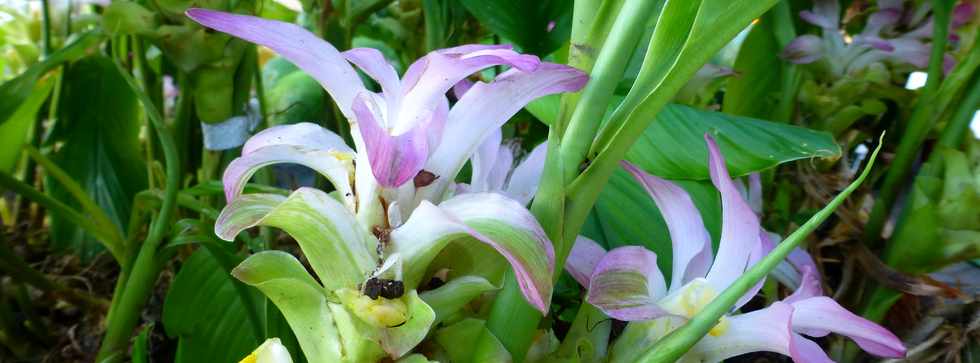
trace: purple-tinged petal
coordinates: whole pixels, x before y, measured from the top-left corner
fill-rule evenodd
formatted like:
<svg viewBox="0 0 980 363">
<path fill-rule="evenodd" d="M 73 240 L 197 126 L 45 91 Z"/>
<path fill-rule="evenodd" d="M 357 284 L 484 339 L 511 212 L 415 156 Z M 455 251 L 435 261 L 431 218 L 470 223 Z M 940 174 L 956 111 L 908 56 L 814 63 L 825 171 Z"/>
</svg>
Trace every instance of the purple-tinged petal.
<svg viewBox="0 0 980 363">
<path fill-rule="evenodd" d="M 790 332 L 790 337 L 789 354 L 795 363 L 834 363 L 834 361 L 830 359 L 820 346 L 811 340 L 804 337 L 794 332 Z"/>
<path fill-rule="evenodd" d="M 781 301 L 791 304 L 806 299 L 814 297 L 823 296 L 823 291 L 819 275 L 815 270 L 807 266 L 803 271 L 803 273 L 799 287 L 795 292 Z"/>
<path fill-rule="evenodd" d="M 804 272 L 809 268 L 815 275 L 807 278 L 820 278 L 815 274 L 818 269 L 814 260 L 805 250 L 798 247 L 792 250 L 786 260 L 780 262 L 775 269 L 770 272 L 770 275 L 785 286 L 794 289 L 798 289 L 804 281 Z M 765 231 L 759 236 L 762 242 L 770 251 L 775 245 L 774 241 L 779 241 L 781 238 L 776 234 Z M 815 286 L 819 289 L 819 284 Z"/>
<path fill-rule="evenodd" d="M 761 227 L 758 218 L 746 202 L 742 198 L 729 175 L 724 159 L 714 139 L 706 133 L 705 138 L 709 151 L 709 169 L 712 182 L 720 192 L 722 205 L 722 228 L 718 251 L 715 257 L 715 261 L 706 278 L 718 291 L 722 291 L 741 275 L 748 266 L 750 256 L 761 245 L 760 236 Z"/>
<path fill-rule="evenodd" d="M 766 231 L 760 228 L 760 242 L 749 256 L 747 266 L 751 267 L 760 260 L 772 250 L 773 244 L 764 242 L 768 237 Z M 762 288 L 767 278 L 764 276 L 737 301 L 734 307 L 736 309 L 740 308 L 751 300 Z"/>
<path fill-rule="evenodd" d="M 794 310 L 792 320 L 793 329 L 811 332 L 833 332 L 847 336 L 854 340 L 861 348 L 869 353 L 882 357 L 897 358 L 904 357 L 906 349 L 901 341 L 893 334 L 886 329 L 872 322 L 858 316 L 841 307 L 838 303 L 829 297 L 818 296 L 795 301 L 791 304 Z"/>
<path fill-rule="evenodd" d="M 510 197 L 525 205 L 527 205 L 533 198 L 538 188 L 543 171 L 547 152 L 547 141 L 535 147 L 520 163 L 513 171 L 507 183 L 505 193 Z"/>
<path fill-rule="evenodd" d="M 314 150 L 331 150 L 349 153 L 354 152 L 344 141 L 340 136 L 318 125 L 307 122 L 294 124 L 274 126 L 261 131 L 250 138 L 243 146 L 242 155 L 247 155 L 263 147 L 277 145 L 289 145 Z"/>
<path fill-rule="evenodd" d="M 555 257 L 551 243 L 533 215 L 523 206 L 499 194 L 488 193 L 461 194 L 443 202 L 438 207 L 427 201 L 422 201 L 405 223 L 391 232 L 390 237 L 392 253 L 401 253 L 405 268 L 404 280 L 407 288 L 417 286 L 432 261 L 448 243 L 458 240 L 475 239 L 492 247 L 508 260 L 515 273 L 519 285 L 526 299 L 542 313 L 547 313 L 551 296 Z"/>
<path fill-rule="evenodd" d="M 489 134 L 476 150 L 471 159 L 471 168 L 472 170 L 469 189 L 472 192 L 486 192 L 491 190 L 488 186 L 497 158 L 500 154 L 499 151 L 501 147 L 502 137 L 501 129 L 496 129 Z"/>
<path fill-rule="evenodd" d="M 198 8 L 193 8 L 186 11 L 187 16 L 202 25 L 269 48 L 284 57 L 318 81 L 328 92 L 345 115 L 350 116 L 350 108 L 355 96 L 365 89 L 356 72 L 333 46 L 298 25 L 250 16 L 233 14 Z"/>
<path fill-rule="evenodd" d="M 707 265 L 690 263 L 707 248 L 710 252 L 711 241 L 700 214 L 687 192 L 679 186 L 668 181 L 646 173 L 631 163 L 623 161 L 622 165 L 644 188 L 658 207 L 667 225 L 671 240 L 673 254 L 671 291 L 678 289 L 693 278 L 704 277 L 710 266 L 710 259 Z"/>
<path fill-rule="evenodd" d="M 347 60 L 355 65 L 379 84 L 381 88 L 389 107 L 389 114 L 398 108 L 398 100 L 401 98 L 401 90 L 400 81 L 397 73 L 390 63 L 389 64 L 380 51 L 372 48 L 354 48 L 341 53 Z"/>
<path fill-rule="evenodd" d="M 565 268 L 574 279 L 583 287 L 587 289 L 589 286 L 589 281 L 595 268 L 598 263 L 606 253 L 605 249 L 594 241 L 586 237 L 579 235 L 577 238 L 566 260 Z"/>
<path fill-rule="evenodd" d="M 400 186 L 415 177 L 422 169 L 428 154 L 428 141 L 424 125 L 410 129 L 403 134 L 392 136 L 378 121 L 377 117 L 381 112 L 371 98 L 365 92 L 354 100 L 352 109 L 357 121 L 357 127 L 368 154 L 368 158 L 372 172 L 379 184 L 385 187 L 392 188 Z"/>
<path fill-rule="evenodd" d="M 785 47 L 780 56 L 790 62 L 797 64 L 806 64 L 811 63 L 823 57 L 824 53 L 822 39 L 814 35 L 807 34 L 798 37 L 794 39 Z"/>
<path fill-rule="evenodd" d="M 719 362 L 732 357 L 748 353 L 760 351 L 766 351 L 790 355 L 790 341 L 792 337 L 790 326 L 793 308 L 787 304 L 777 302 L 769 307 L 747 313 L 725 317 L 727 325 L 718 335 L 709 334 L 696 344 L 690 350 L 684 357 L 685 361 L 708 362 Z"/>
<path fill-rule="evenodd" d="M 805 10 L 800 12 L 800 17 L 807 22 L 825 29 L 838 29 L 840 16 L 840 6 L 837 0 L 814 0 L 814 6 L 812 11 Z"/>
<path fill-rule="evenodd" d="M 464 78 L 455 84 L 452 89 L 454 98 L 458 100 L 462 98 L 465 93 L 476 83 L 468 78 Z"/>
<path fill-rule="evenodd" d="M 485 68 L 498 65 L 508 65 L 520 70 L 529 72 L 535 70 L 540 63 L 539 59 L 532 55 L 525 55 L 515 52 L 508 46 L 465 45 L 458 47 L 436 50 L 419 59 L 409 67 L 403 78 L 403 103 L 395 124 L 401 127 L 408 127 L 422 121 L 417 116 L 435 108 L 438 99 L 443 98 L 446 92 L 459 81 Z"/>
<path fill-rule="evenodd" d="M 330 150 L 316 149 L 308 149 L 300 146 L 282 145 L 273 145 L 252 150 L 247 154 L 233 160 L 225 170 L 222 179 L 224 186 L 226 199 L 229 203 L 239 197 L 248 181 L 259 168 L 273 164 L 286 163 L 299 164 L 313 169 L 328 179 L 343 198 L 348 208 L 354 211 L 354 199 L 351 183 L 354 168 L 352 162 L 354 155 L 347 153 Z"/>
<path fill-rule="evenodd" d="M 885 27 L 891 27 L 895 25 L 900 21 L 902 14 L 901 8 L 883 8 L 871 15 L 868 20 L 865 27 L 862 31 L 861 35 L 872 36 L 878 36 Z"/>
<path fill-rule="evenodd" d="M 975 16 L 977 11 L 977 6 L 975 3 L 968 1 L 963 1 L 956 5 L 953 10 L 951 23 L 954 28 L 958 28 L 972 21 L 976 20 Z"/>
<path fill-rule="evenodd" d="M 600 309 L 609 316 L 619 320 L 630 321 L 649 320 L 669 314 L 656 303 L 666 295 L 666 284 L 663 276 L 658 267 L 656 254 L 642 247 L 636 246 L 624 246 L 612 250 L 605 254 L 595 266 L 589 281 L 587 301 Z"/>
<path fill-rule="evenodd" d="M 529 102 L 540 97 L 556 93 L 576 91 L 583 87 L 588 78 L 583 72 L 567 66 L 549 63 L 543 63 L 532 72 L 524 72 L 518 69 L 512 69 L 504 72 L 491 83 L 478 82 L 450 110 L 443 134 L 443 140 L 429 158 L 425 169 L 444 176 L 431 185 L 423 189 L 420 198 L 430 200 L 434 200 L 441 196 L 470 156 L 489 134 L 500 127 Z"/>
</svg>

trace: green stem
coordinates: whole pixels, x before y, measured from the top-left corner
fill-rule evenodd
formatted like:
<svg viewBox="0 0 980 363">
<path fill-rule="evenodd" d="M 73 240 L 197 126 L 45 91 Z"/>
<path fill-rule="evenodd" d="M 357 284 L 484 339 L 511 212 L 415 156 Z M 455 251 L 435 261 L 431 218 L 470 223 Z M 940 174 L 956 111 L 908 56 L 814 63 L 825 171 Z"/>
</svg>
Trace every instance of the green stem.
<svg viewBox="0 0 980 363">
<path fill-rule="evenodd" d="M 940 137 L 939 144 L 950 148 L 957 148 L 962 144 L 965 135 L 969 129 L 971 121 L 980 105 L 980 72 L 976 72 L 971 83 L 972 84 L 960 104 L 949 124 L 947 124 Z"/>
<path fill-rule="evenodd" d="M 833 214 L 835 209 L 846 200 L 851 193 L 858 188 L 869 173 L 881 147 L 881 139 L 860 176 L 823 208 L 814 215 L 804 224 L 779 244 L 767 255 L 745 272 L 700 312 L 679 328 L 660 340 L 644 353 L 640 361 L 649 363 L 676 362 L 695 344 L 703 338 L 747 291 L 763 278 L 792 252 L 797 247 L 825 220 Z"/>
<path fill-rule="evenodd" d="M 578 105 L 572 112 L 566 133 L 562 138 L 560 150 L 562 158 L 564 174 L 563 179 L 568 182 L 578 175 L 580 164 L 588 159 L 588 152 L 601 123 L 602 116 L 605 112 L 633 51 L 643 34 L 641 30 L 658 2 L 646 0 L 626 0 L 598 56 L 590 74 L 590 80 L 579 97 Z"/>
<path fill-rule="evenodd" d="M 905 185 L 912 165 L 920 151 L 921 147 L 934 123 L 936 111 L 935 97 L 943 74 L 943 62 L 947 41 L 952 1 L 946 0 L 933 0 L 934 21 L 932 43 L 927 82 L 911 115 L 907 129 L 902 137 L 892 162 L 889 166 L 868 221 L 864 230 L 864 239 L 873 250 L 882 245 L 881 232 L 891 213 L 892 208 L 901 188 Z"/>
<path fill-rule="evenodd" d="M 42 20 L 42 47 L 43 55 L 47 56 L 52 53 L 53 49 L 51 38 L 52 29 L 51 28 L 51 19 L 49 5 L 49 0 L 41 0 Z"/>
<path fill-rule="evenodd" d="M 145 110 L 149 116 L 165 157 L 166 181 L 165 195 L 160 212 L 151 224 L 148 234 L 140 249 L 128 278 L 125 283 L 123 292 L 112 308 L 112 320 L 107 322 L 106 333 L 95 361 L 102 362 L 107 358 L 120 358 L 128 345 L 128 340 L 137 324 L 142 308 L 152 291 L 163 263 L 157 258 L 158 249 L 166 233 L 169 229 L 176 207 L 180 175 L 179 158 L 174 140 L 165 124 L 162 116 L 146 93 L 141 90 L 131 75 L 117 62 L 117 69 L 127 82 L 132 91 L 138 95 Z"/>
</svg>

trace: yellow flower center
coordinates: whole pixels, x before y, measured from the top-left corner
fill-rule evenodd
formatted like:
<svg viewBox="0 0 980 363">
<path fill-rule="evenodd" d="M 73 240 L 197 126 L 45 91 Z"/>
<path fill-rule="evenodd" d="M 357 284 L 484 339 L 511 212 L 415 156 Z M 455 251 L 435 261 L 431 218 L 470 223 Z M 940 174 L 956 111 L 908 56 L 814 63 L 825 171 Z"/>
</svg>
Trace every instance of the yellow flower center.
<svg viewBox="0 0 980 363">
<path fill-rule="evenodd" d="M 718 292 L 708 284 L 706 280 L 702 278 L 698 278 L 685 285 L 680 289 L 672 293 L 663 299 L 660 304 L 665 310 L 673 314 L 690 318 L 702 311 L 710 302 L 718 296 Z M 726 333 L 729 323 L 724 315 L 720 320 L 718 324 L 709 331 L 709 335 L 716 337 Z"/>
<path fill-rule="evenodd" d="M 335 291 L 345 306 L 359 318 L 370 325 L 381 328 L 394 327 L 402 324 L 407 320 L 408 312 L 407 304 L 401 299 L 388 299 L 380 297 L 376 300 L 362 294 L 360 291 L 351 289 L 343 289 Z"/>
</svg>

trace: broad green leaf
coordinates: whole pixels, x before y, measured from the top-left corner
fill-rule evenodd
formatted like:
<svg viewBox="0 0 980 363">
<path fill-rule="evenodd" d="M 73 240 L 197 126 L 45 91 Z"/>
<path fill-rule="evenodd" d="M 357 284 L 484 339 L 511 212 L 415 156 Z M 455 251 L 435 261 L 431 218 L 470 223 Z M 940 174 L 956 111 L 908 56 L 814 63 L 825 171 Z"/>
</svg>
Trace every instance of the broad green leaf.
<svg viewBox="0 0 980 363">
<path fill-rule="evenodd" d="M 737 75 L 728 80 L 725 90 L 722 111 L 729 114 L 760 118 L 769 118 L 775 109 L 780 90 L 783 61 L 779 58 L 780 48 L 774 33 L 774 16 L 766 16 L 754 25 L 741 46 L 733 68 Z"/>
<path fill-rule="evenodd" d="M 280 309 L 296 336 L 305 355 L 310 362 L 340 362 L 344 352 L 341 342 L 326 295 L 320 286 L 297 259 L 287 253 L 279 251 L 264 251 L 251 256 L 233 270 L 233 275 L 240 280 L 259 289 Z"/>
<path fill-rule="evenodd" d="M 452 362 L 472 362 L 477 363 L 488 362 L 512 362 L 511 356 L 501 343 L 486 329 L 485 321 L 472 318 L 468 318 L 446 327 L 435 331 L 435 340 L 446 352 Z M 483 336 L 493 340 L 495 347 L 484 356 L 473 356 L 476 344 Z"/>
<path fill-rule="evenodd" d="M 704 180 L 709 178 L 707 163 L 707 148 L 703 146 L 703 135 L 708 132 L 714 137 L 726 159 L 730 173 L 735 177 L 771 168 L 783 162 L 813 158 L 836 158 L 841 154 L 840 148 L 829 134 L 805 128 L 716 112 L 705 111 L 678 105 L 668 105 L 657 116 L 657 120 L 648 127 L 626 155 L 627 159 L 651 174 L 670 179 L 685 179 Z"/>
<path fill-rule="evenodd" d="M 448 281 L 446 284 L 435 289 L 423 292 L 420 296 L 432 309 L 435 313 L 435 318 L 434 325 L 444 320 L 461 309 L 472 300 L 482 294 L 498 288 L 484 278 L 475 276 L 464 276 Z"/>
<path fill-rule="evenodd" d="M 534 1 L 510 0 L 487 1 L 475 0 L 460 0 L 466 9 L 485 26 L 502 37 L 507 41 L 518 45 L 523 51 L 533 53 L 543 57 L 558 48 L 568 39 L 571 26 L 572 0 L 556 0 Z M 553 21 L 553 29 L 550 25 Z"/>
<path fill-rule="evenodd" d="M 645 130 L 626 155 L 626 159 L 654 175 L 669 179 L 682 179 L 705 180 L 709 178 L 707 166 L 707 150 L 704 146 L 703 135 L 710 132 L 719 144 L 731 174 L 735 176 L 741 176 L 773 167 L 783 162 L 813 158 L 835 158 L 840 156 L 840 148 L 830 134 L 805 128 L 751 118 L 697 109 L 681 105 L 669 104 L 656 116 L 656 120 Z M 558 113 L 558 100 L 545 98 L 527 108 L 544 123 L 550 124 Z"/>
<path fill-rule="evenodd" d="M 53 77 L 41 78 L 34 86 L 28 96 L 10 117 L 5 120 L 0 120 L 0 145 L 4 145 L 0 150 L 0 172 L 11 173 L 17 165 L 21 155 L 23 146 L 27 144 L 39 110 L 50 93 L 55 83 Z"/>
<path fill-rule="evenodd" d="M 151 323 L 142 328 L 135 338 L 134 340 L 131 357 L 133 363 L 150 363 L 150 335 L 152 332 L 154 325 Z"/>
<path fill-rule="evenodd" d="M 103 36 L 99 30 L 94 30 L 82 34 L 65 47 L 54 52 L 42 61 L 32 65 L 20 75 L 0 85 L 0 124 L 5 123 L 30 96 L 42 75 L 55 67 L 67 62 L 79 59 L 90 53 L 102 40 Z"/>
<path fill-rule="evenodd" d="M 177 339 L 177 350 L 175 362 L 234 362 L 244 357 L 262 341 L 262 337 L 255 336 L 246 306 L 235 286 L 236 282 L 225 270 L 211 253 L 204 249 L 200 249 L 184 262 L 177 274 L 164 300 L 162 320 L 167 335 Z M 262 301 L 261 296 L 253 290 L 249 289 L 254 301 Z"/>
<path fill-rule="evenodd" d="M 84 189 L 120 230 L 127 225 L 133 199 L 136 193 L 146 188 L 147 178 L 139 137 L 141 125 L 136 97 L 111 60 L 106 57 L 97 55 L 82 59 L 67 69 L 63 76 L 64 87 L 59 97 L 58 113 L 59 118 L 49 140 L 57 145 L 50 158 Z M 76 226 L 60 218 L 52 218 L 52 240 L 60 248 L 78 248 L 83 258 L 89 258 L 99 251 L 98 244 Z M 49 178 L 46 183 L 51 196 L 73 206 L 79 205 L 69 191 Z"/>
<path fill-rule="evenodd" d="M 325 192 L 311 188 L 299 188 L 287 198 L 269 194 L 246 194 L 235 199 L 220 214 L 215 224 L 215 233 L 223 239 L 231 241 L 243 230 L 256 226 L 269 226 L 282 229 L 296 240 L 323 284 L 330 291 L 342 288 L 355 288 L 376 265 L 375 252 L 376 239 L 368 234 L 356 221 L 353 214 L 338 201 Z"/>
</svg>

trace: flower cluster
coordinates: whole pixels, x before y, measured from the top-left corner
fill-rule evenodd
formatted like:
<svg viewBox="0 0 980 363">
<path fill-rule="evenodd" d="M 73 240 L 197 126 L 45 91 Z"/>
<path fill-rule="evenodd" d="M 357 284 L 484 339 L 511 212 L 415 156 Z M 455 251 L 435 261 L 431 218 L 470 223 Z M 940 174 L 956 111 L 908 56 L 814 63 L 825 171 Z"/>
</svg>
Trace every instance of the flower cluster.
<svg viewBox="0 0 980 363">
<path fill-rule="evenodd" d="M 505 185 L 514 156 L 501 146 L 499 127 L 529 102 L 541 96 L 581 89 L 588 76 L 570 67 L 545 62 L 498 45 L 468 45 L 434 51 L 412 64 L 401 78 L 376 49 L 358 48 L 342 52 L 297 25 L 258 18 L 193 8 L 186 14 L 198 23 L 272 49 L 308 73 L 324 87 L 350 122 L 355 148 L 351 148 L 337 135 L 310 122 L 272 127 L 252 136 L 222 176 L 228 203 L 214 226 L 219 237 L 230 241 L 247 228 L 263 225 L 280 228 L 297 240 L 319 280 L 312 278 L 298 260 L 284 252 L 268 251 L 254 254 L 235 269 L 233 275 L 264 292 L 283 312 L 309 361 L 358 362 L 403 357 L 426 336 L 431 326 L 473 298 L 473 289 L 458 289 L 453 280 L 428 297 L 417 290 L 432 272 L 431 262 L 452 242 L 477 240 L 493 248 L 512 266 L 526 299 L 544 314 L 551 298 L 554 255 L 551 244 L 534 217 L 524 208 L 536 188 L 543 152 L 532 153 L 526 168 L 518 167 Z M 301 164 L 328 178 L 334 190 L 331 194 L 314 188 L 299 188 L 287 197 L 273 194 L 243 194 L 245 184 L 259 168 L 278 163 Z M 451 108 L 445 93 L 474 72 L 497 65 L 511 66 L 489 83 L 475 82 Z M 456 175 L 470 158 L 478 174 L 467 188 L 455 188 Z M 458 277 L 461 283 L 475 282 L 483 291 L 495 287 L 482 276 Z M 369 91 L 354 66 L 380 85 L 380 92 Z M 519 198 L 519 202 L 495 192 L 505 192 Z"/>
<path fill-rule="evenodd" d="M 722 231 L 717 253 L 713 258 L 711 240 L 689 195 L 680 186 L 646 173 L 626 162 L 624 166 L 644 186 L 664 216 L 671 238 L 673 258 L 670 285 L 658 268 L 656 254 L 642 247 L 632 246 L 620 247 L 605 253 L 600 246 L 585 238 L 578 238 L 570 256 L 567 268 L 580 283 L 588 288 L 587 300 L 613 318 L 631 322 L 612 348 L 610 362 L 633 362 L 649 347 L 694 316 L 771 249 L 766 232 L 761 228 L 756 213 L 742 197 L 738 187 L 729 176 L 725 163 L 713 139 L 707 136 L 711 180 L 720 193 L 722 206 Z M 738 355 L 756 351 L 769 351 L 789 355 L 797 362 L 825 362 L 830 360 L 818 345 L 802 335 L 821 337 L 833 332 L 851 337 L 865 350 L 876 355 L 888 357 L 903 357 L 906 349 L 897 338 L 885 329 L 849 312 L 831 299 L 822 295 L 822 288 L 813 268 L 804 264 L 802 280 L 794 294 L 763 309 L 741 314 L 732 313 L 722 318 L 716 326 L 683 357 L 684 362 L 717 362 Z M 750 300 L 762 286 L 761 282 L 739 300 L 734 311 Z"/>
</svg>

